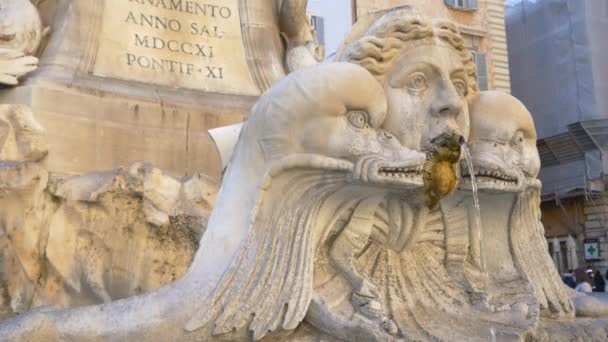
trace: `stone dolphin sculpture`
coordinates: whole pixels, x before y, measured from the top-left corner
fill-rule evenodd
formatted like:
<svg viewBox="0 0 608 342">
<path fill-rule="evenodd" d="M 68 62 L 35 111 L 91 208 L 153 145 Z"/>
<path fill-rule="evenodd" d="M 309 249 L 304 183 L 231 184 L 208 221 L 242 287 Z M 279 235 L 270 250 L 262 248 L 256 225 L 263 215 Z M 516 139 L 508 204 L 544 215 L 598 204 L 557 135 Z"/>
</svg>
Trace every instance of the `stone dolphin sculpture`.
<svg viewBox="0 0 608 342">
<path fill-rule="evenodd" d="M 316 227 L 327 225 L 322 222 L 333 218 L 318 216 L 319 210 L 330 193 L 351 185 L 354 193 L 364 198 L 375 191 L 408 186 L 408 181 L 382 174 L 383 162 L 365 163 L 370 155 L 382 156 L 392 168 L 408 168 L 398 164 L 399 160 L 413 161 L 412 152 L 401 147 L 391 135 L 379 129 L 386 113 L 386 101 L 383 91 L 371 74 L 361 67 L 346 63 L 334 63 L 314 67 L 288 76 L 263 95 L 253 109 L 242 131 L 199 249 L 188 272 L 173 284 L 154 292 L 103 305 L 57 311 L 33 312 L 0 324 L 0 340 L 46 341 L 72 339 L 79 340 L 110 339 L 114 341 L 178 339 L 182 341 L 224 339 L 258 339 L 286 334 L 298 327 L 305 319 L 313 301 L 313 272 Z M 367 336 L 374 338 L 374 331 Z"/>
<path fill-rule="evenodd" d="M 477 185 L 480 191 L 481 202 L 482 230 L 481 247 L 485 268 L 490 283 L 496 283 L 499 288 L 505 288 L 510 282 L 522 292 L 531 290 L 539 304 L 541 316 L 557 319 L 568 319 L 574 317 L 574 307 L 569 295 L 549 255 L 543 226 L 540 220 L 540 182 L 537 178 L 540 167 L 540 160 L 536 144 L 537 137 L 532 116 L 520 101 L 505 93 L 489 91 L 480 93 L 473 101 L 471 107 L 471 132 L 469 143 Z M 464 178 L 470 181 L 470 173 L 464 168 Z"/>
</svg>

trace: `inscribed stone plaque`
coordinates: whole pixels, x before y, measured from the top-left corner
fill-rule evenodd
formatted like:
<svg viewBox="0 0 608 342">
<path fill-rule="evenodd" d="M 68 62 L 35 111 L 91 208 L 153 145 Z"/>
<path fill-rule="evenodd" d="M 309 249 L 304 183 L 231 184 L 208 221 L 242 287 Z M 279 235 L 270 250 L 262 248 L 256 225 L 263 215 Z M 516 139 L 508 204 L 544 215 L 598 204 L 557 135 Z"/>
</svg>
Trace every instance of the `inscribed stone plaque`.
<svg viewBox="0 0 608 342">
<path fill-rule="evenodd" d="M 257 95 L 259 92 L 253 81 L 248 68 L 242 41 L 238 0 L 105 0 L 100 40 L 93 71 L 97 75 L 169 86 L 232 94 Z"/>
</svg>

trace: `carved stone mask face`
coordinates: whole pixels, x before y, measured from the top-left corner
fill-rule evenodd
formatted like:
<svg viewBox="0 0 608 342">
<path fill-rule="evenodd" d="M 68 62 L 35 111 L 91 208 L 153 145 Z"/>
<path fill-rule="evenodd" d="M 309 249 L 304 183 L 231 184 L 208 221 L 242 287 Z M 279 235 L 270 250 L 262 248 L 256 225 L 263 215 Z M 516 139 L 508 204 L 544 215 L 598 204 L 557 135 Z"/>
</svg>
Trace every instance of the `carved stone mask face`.
<svg viewBox="0 0 608 342">
<path fill-rule="evenodd" d="M 434 138 L 446 132 L 456 133 L 463 136 L 468 136 L 469 126 L 468 108 L 465 98 L 469 92 L 466 72 L 461 57 L 457 51 L 445 44 L 431 45 L 429 43 L 415 46 L 405 51 L 395 63 L 385 79 L 384 86 L 388 103 L 388 112 L 383 128 L 395 135 L 404 146 L 420 151 Z"/>
</svg>

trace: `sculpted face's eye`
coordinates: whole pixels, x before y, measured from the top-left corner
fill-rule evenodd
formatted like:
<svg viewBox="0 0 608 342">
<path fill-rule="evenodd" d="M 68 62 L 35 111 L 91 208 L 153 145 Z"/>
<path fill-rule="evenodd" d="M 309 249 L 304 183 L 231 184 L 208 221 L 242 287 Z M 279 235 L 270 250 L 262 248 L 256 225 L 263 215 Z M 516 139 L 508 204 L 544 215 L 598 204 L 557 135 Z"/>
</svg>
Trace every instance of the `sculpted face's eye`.
<svg viewBox="0 0 608 342">
<path fill-rule="evenodd" d="M 360 129 L 365 128 L 369 128 L 369 120 L 368 115 L 366 112 L 362 111 L 352 111 L 347 114 L 347 116 L 348 120 L 351 125 L 355 127 Z"/>
<path fill-rule="evenodd" d="M 458 79 L 453 81 L 454 86 L 456 90 L 461 97 L 465 97 L 468 93 L 468 87 L 466 82 L 462 80 Z"/>
<path fill-rule="evenodd" d="M 511 141 L 511 145 L 517 147 L 519 147 L 523 145 L 524 140 L 524 136 L 523 132 L 519 131 L 513 136 L 513 137 Z"/>
<path fill-rule="evenodd" d="M 425 74 L 421 72 L 416 72 L 411 75 L 410 74 L 409 80 L 407 85 L 409 90 L 416 92 L 422 91 L 426 89 L 428 86 L 428 80 Z"/>
</svg>

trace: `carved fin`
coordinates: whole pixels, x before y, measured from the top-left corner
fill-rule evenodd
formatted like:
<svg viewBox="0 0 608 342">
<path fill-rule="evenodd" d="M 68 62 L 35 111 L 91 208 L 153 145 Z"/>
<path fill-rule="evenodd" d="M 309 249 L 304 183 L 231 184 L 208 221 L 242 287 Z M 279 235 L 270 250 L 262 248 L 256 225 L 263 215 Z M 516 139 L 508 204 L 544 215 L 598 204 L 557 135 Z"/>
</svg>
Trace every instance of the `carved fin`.
<svg viewBox="0 0 608 342">
<path fill-rule="evenodd" d="M 195 315 L 185 326 L 186 331 L 193 331 L 214 321 L 213 335 L 222 334 L 247 326 L 255 341 L 261 339 L 271 332 L 294 329 L 303 321 L 312 297 L 312 277 L 314 257 L 314 224 L 322 202 L 322 197 L 326 196 L 335 185 L 335 180 L 319 181 L 320 176 L 300 175 L 293 177 L 293 173 L 286 172 L 277 177 L 269 190 L 275 194 L 264 198 L 274 198 L 281 203 L 281 207 L 263 200 L 259 205 L 262 214 L 256 216 L 251 232 L 233 268 Z"/>
<path fill-rule="evenodd" d="M 537 190 L 533 192 L 526 191 L 520 194 L 511 214 L 510 231 L 510 242 L 515 264 L 518 269 L 530 282 L 534 290 L 535 295 L 541 305 L 541 316 L 559 319 L 568 318 L 573 318 L 575 314 L 574 306 L 557 270 L 554 265 L 552 260 L 546 250 L 548 250 L 547 243 L 544 237 L 544 229 L 539 217 L 540 197 L 540 192 Z"/>
</svg>

